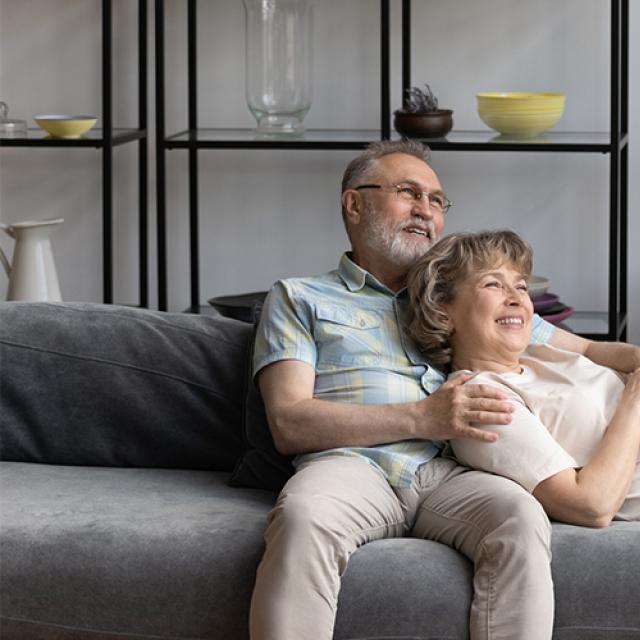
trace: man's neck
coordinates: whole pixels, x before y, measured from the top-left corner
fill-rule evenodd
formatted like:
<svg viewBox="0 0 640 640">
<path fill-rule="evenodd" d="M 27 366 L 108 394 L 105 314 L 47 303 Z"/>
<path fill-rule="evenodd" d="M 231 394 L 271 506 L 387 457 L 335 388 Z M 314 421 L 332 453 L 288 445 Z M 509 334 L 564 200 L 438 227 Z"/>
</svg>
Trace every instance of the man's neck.
<svg viewBox="0 0 640 640">
<path fill-rule="evenodd" d="M 354 249 L 351 256 L 353 262 L 373 276 L 381 283 L 392 291 L 397 292 L 404 288 L 406 285 L 407 270 L 398 268 L 398 266 L 382 259 L 373 259 L 359 256 Z"/>
</svg>

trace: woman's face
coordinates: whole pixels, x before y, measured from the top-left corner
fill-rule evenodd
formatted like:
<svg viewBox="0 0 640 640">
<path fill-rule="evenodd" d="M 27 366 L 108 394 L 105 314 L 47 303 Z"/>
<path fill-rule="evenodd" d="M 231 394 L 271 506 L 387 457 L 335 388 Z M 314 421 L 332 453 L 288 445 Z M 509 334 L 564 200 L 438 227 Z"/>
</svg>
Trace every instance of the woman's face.
<svg viewBox="0 0 640 640">
<path fill-rule="evenodd" d="M 528 293 L 525 276 L 511 263 L 503 263 L 489 269 L 473 272 L 457 285 L 454 301 L 445 306 L 450 318 L 453 331 L 451 342 L 454 352 L 454 365 L 469 368 L 469 359 L 508 364 L 514 363 L 527 346 L 530 340 L 533 306 Z"/>
</svg>

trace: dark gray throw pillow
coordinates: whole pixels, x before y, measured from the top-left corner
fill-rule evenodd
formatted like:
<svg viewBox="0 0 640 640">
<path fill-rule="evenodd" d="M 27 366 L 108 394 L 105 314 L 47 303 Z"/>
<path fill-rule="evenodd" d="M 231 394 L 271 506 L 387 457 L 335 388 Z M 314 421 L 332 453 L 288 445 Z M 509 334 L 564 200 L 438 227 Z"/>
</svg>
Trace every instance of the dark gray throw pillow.
<svg viewBox="0 0 640 640">
<path fill-rule="evenodd" d="M 277 453 L 268 424 L 264 404 L 259 390 L 253 380 L 252 373 L 253 349 L 256 329 L 263 303 L 259 302 L 254 305 L 251 317 L 253 321 L 253 332 L 246 367 L 247 375 L 243 427 L 244 450 L 238 461 L 230 479 L 230 486 L 262 489 L 272 491 L 279 491 L 293 473 L 292 457 Z"/>
<path fill-rule="evenodd" d="M 6 460 L 64 464 L 205 469 L 231 471 L 242 450 L 242 427 L 247 374 L 247 358 L 253 329 L 249 324 L 227 318 L 163 312 L 88 303 L 7 303 L 0 303 L 0 456 Z"/>
</svg>

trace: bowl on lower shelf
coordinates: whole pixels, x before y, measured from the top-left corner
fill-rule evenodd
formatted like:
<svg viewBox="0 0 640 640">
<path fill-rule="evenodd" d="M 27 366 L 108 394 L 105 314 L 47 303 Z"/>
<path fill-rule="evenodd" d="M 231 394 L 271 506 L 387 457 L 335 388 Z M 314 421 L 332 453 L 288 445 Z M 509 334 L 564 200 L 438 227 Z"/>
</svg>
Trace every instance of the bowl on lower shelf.
<svg viewBox="0 0 640 640">
<path fill-rule="evenodd" d="M 555 126 L 563 114 L 566 96 L 559 93 L 500 92 L 477 93 L 478 113 L 482 121 L 491 128 L 505 135 L 524 137 L 533 137 L 542 133 Z"/>
<path fill-rule="evenodd" d="M 81 115 L 52 114 L 48 115 L 38 115 L 34 119 L 38 126 L 55 138 L 70 139 L 77 139 L 81 137 L 96 125 L 97 118 L 93 116 Z"/>
<path fill-rule="evenodd" d="M 528 280 L 527 283 L 529 295 L 532 300 L 540 297 L 547 293 L 550 285 L 549 279 L 543 276 L 531 275 Z"/>
</svg>

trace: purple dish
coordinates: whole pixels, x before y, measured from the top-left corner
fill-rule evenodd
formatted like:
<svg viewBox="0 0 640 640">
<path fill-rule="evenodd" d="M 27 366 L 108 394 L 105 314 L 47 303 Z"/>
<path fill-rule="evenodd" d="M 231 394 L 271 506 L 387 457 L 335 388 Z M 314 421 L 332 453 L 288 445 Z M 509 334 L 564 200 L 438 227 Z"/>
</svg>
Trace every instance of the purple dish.
<svg viewBox="0 0 640 640">
<path fill-rule="evenodd" d="M 570 307 L 566 307 L 556 313 L 554 313 L 542 316 L 545 320 L 553 324 L 557 324 L 561 322 L 570 316 L 571 316 L 574 311 L 574 309 Z"/>
<path fill-rule="evenodd" d="M 548 309 L 558 302 L 560 296 L 550 293 L 546 293 L 542 295 L 537 297 L 532 300 L 534 309 L 534 311 L 539 313 Z"/>
</svg>

